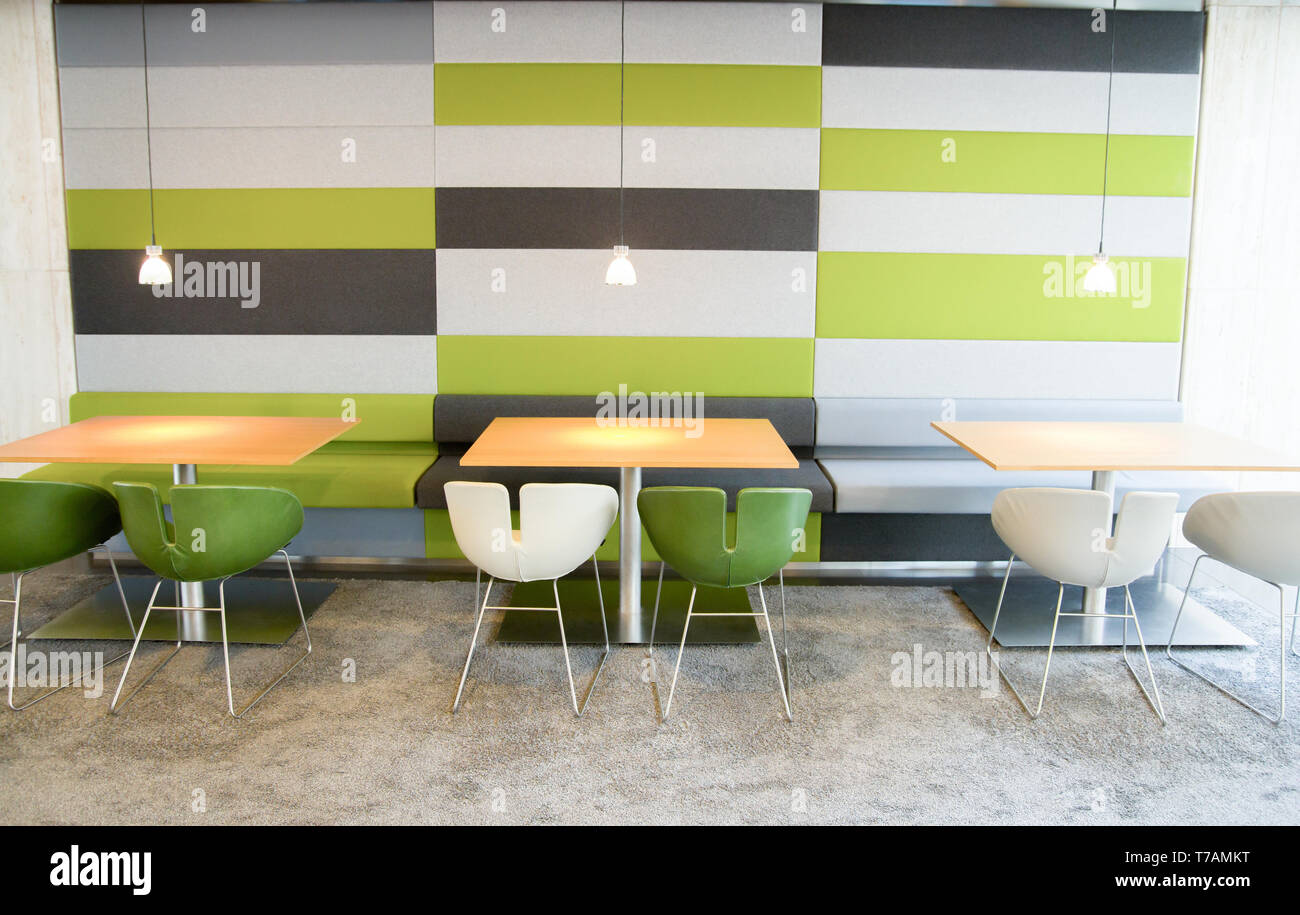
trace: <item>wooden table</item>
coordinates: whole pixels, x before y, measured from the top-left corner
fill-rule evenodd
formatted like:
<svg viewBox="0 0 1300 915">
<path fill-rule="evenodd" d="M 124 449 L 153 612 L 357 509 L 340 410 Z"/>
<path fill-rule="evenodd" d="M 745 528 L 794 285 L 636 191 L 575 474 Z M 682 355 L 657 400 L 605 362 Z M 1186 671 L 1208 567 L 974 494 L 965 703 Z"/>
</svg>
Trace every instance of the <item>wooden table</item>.
<svg viewBox="0 0 1300 915">
<path fill-rule="evenodd" d="M 945 422 L 935 421 L 931 426 L 997 471 L 1091 471 L 1093 489 L 1114 496 L 1116 471 L 1300 471 L 1300 461 L 1260 446 L 1195 424 L 1174 422 Z M 1106 610 L 1107 589 L 1085 588 L 1082 611 L 1100 614 Z M 1155 626 L 1148 629 L 1144 622 L 1144 632 L 1158 631 Z"/>
<path fill-rule="evenodd" d="M 69 462 L 76 463 L 172 464 L 174 484 L 197 483 L 196 465 L 291 465 L 355 426 L 355 422 L 331 418 L 237 416 L 141 416 L 97 416 L 0 446 L 0 462 L 41 463 Z M 198 641 L 216 641 L 205 634 L 205 613 L 179 613 L 181 637 Z M 182 605 L 192 607 L 207 607 L 202 582 L 180 583 Z"/>
<path fill-rule="evenodd" d="M 691 429 L 672 425 L 648 426 L 611 419 L 536 417 L 496 417 L 460 460 L 463 466 L 581 467 L 620 468 L 620 544 L 618 622 L 612 637 L 623 643 L 644 644 L 649 638 L 649 619 L 643 612 L 641 596 L 641 528 L 636 500 L 641 487 L 642 468 L 798 468 L 798 461 L 768 419 L 703 418 Z"/>
</svg>

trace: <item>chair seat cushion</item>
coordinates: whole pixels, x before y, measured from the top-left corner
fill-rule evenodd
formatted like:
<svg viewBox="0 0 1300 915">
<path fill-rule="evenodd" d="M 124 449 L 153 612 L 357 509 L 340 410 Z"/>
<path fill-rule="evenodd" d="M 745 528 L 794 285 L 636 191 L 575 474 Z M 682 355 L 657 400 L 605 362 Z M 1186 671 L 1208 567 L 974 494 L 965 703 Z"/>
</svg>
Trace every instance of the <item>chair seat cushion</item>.
<svg viewBox="0 0 1300 915">
<path fill-rule="evenodd" d="M 952 514 L 988 514 L 997 494 L 1004 489 L 1031 486 L 1091 489 L 1091 474 L 1085 471 L 996 471 L 980 461 L 968 459 L 920 460 L 879 460 L 823 459 L 820 463 L 834 486 L 836 512 Z M 1208 492 L 1231 488 L 1231 482 L 1213 473 L 1163 472 L 1117 473 L 1115 505 L 1127 492 L 1137 490 L 1174 491 L 1180 493 L 1180 510 L 1186 510 L 1195 499 Z"/>
<path fill-rule="evenodd" d="M 396 442 L 384 443 L 334 442 L 289 466 L 219 465 L 199 465 L 197 475 L 199 483 L 280 487 L 293 492 L 305 507 L 334 508 L 413 508 L 416 484 L 437 456 L 433 443 Z M 170 465 L 94 464 L 55 463 L 27 473 L 26 478 L 88 482 L 111 490 L 113 481 L 148 482 L 157 486 L 165 501 L 173 479 Z"/>
<path fill-rule="evenodd" d="M 747 487 L 802 487 L 813 492 L 812 512 L 831 511 L 833 504 L 833 488 L 814 460 L 801 460 L 798 468 L 784 469 L 646 468 L 643 473 L 642 487 L 669 485 L 709 486 L 721 488 L 727 493 L 727 511 L 734 511 L 737 491 Z M 442 454 L 419 481 L 416 490 L 416 505 L 425 509 L 443 509 L 447 507 L 442 487 L 444 483 L 456 480 L 503 483 L 509 492 L 512 507 L 517 508 L 519 488 L 529 482 L 569 482 L 600 483 L 618 488 L 620 471 L 616 468 L 482 467 L 462 467 L 458 455 Z"/>
</svg>

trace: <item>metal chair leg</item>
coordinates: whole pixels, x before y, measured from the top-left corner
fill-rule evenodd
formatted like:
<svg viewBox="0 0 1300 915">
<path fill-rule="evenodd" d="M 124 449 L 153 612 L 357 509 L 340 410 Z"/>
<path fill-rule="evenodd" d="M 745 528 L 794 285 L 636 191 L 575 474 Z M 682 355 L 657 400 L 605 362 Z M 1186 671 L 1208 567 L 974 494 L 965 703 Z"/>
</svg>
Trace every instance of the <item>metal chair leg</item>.
<svg viewBox="0 0 1300 915">
<path fill-rule="evenodd" d="M 1046 663 L 1038 701 L 1036 708 L 1032 709 L 1001 666 L 991 649 L 1004 600 L 1015 554 L 1012 555 L 1008 563 L 986 646 L 986 654 L 994 668 L 1016 697 L 1031 719 L 1035 719 L 1040 715 L 1044 700 L 1056 635 L 1060 619 L 1064 585 L 1058 582 L 1058 597 Z"/>
<path fill-rule="evenodd" d="M 1297 631 L 1297 622 L 1300 622 L 1300 587 L 1297 587 L 1297 591 L 1295 604 L 1292 615 L 1291 650 L 1292 654 L 1300 656 L 1300 651 L 1297 651 L 1297 645 L 1296 641 Z"/>
<path fill-rule="evenodd" d="M 649 642 L 647 646 L 647 656 L 650 663 L 650 668 L 652 700 L 655 708 L 657 722 L 662 724 L 663 720 L 662 706 L 657 686 L 657 665 L 653 654 L 658 612 L 666 563 L 661 561 L 655 598 Z"/>
<path fill-rule="evenodd" d="M 774 632 L 767 610 L 763 588 L 761 581 L 758 585 L 762 610 L 762 616 L 766 625 L 780 692 L 784 706 L 787 720 L 792 722 L 793 718 L 789 704 L 785 680 L 782 675 L 781 665 L 775 643 Z"/>
<path fill-rule="evenodd" d="M 1208 554 L 1202 554 L 1196 560 L 1170 634 L 1165 656 L 1180 667 L 1204 681 L 1274 725 L 1279 725 L 1285 718 L 1286 662 L 1285 591 L 1278 583 L 1269 582 L 1279 591 L 1280 627 L 1280 703 L 1278 716 L 1273 717 L 1216 681 L 1173 655 L 1172 650 L 1177 629 L 1191 589 L 1191 585 L 1201 560 L 1207 558 Z"/>
<path fill-rule="evenodd" d="M 149 599 L 143 619 L 137 630 L 134 642 L 111 703 L 109 713 L 114 714 L 141 690 L 180 650 L 183 644 L 180 638 L 178 615 L 178 637 L 175 647 L 158 663 L 150 671 L 143 679 L 125 698 L 119 699 L 144 633 L 163 579 L 159 579 Z"/>
<path fill-rule="evenodd" d="M 556 609 L 559 625 L 562 648 L 565 660 L 566 670 L 575 716 L 580 716 L 581 712 L 576 695 L 576 690 L 572 672 L 562 614 L 561 605 L 558 593 L 558 579 L 553 579 L 553 592 L 556 603 Z"/>
<path fill-rule="evenodd" d="M 1122 649 L 1125 663 L 1140 688 L 1157 714 L 1162 724 L 1168 723 L 1163 707 L 1156 680 L 1141 630 L 1135 607 L 1131 597 L 1129 586 L 1125 585 L 1126 611 L 1123 626 L 1123 642 Z M 1127 633 L 1129 618 L 1133 620 L 1138 640 L 1152 686 L 1152 692 L 1148 691 L 1129 659 Z"/>
<path fill-rule="evenodd" d="M 663 721 L 666 721 L 670 713 L 671 706 L 688 632 L 693 612 L 693 605 L 698 589 L 693 585 L 688 605 L 688 609 L 683 628 L 678 655 L 676 661 L 668 699 L 664 708 Z"/>
<path fill-rule="evenodd" d="M 219 608 L 222 630 L 222 644 L 226 678 L 228 706 L 231 715 L 236 718 L 241 718 L 268 694 L 311 654 L 312 646 L 308 628 L 292 568 L 290 557 L 285 550 L 279 550 L 279 554 L 284 556 L 289 577 L 306 642 L 304 651 L 237 713 L 234 708 L 226 624 L 226 609 L 224 597 L 224 586 L 228 578 L 221 580 L 219 587 Z"/>
<path fill-rule="evenodd" d="M 490 598 L 490 592 L 495 579 L 489 575 L 489 581 L 482 602 L 479 607 L 469 649 L 451 711 L 454 716 L 458 710 L 471 662 L 476 646 L 477 638 L 488 602 Z M 476 587 L 475 594 L 477 603 L 480 576 L 480 572 L 476 568 Z"/>
<path fill-rule="evenodd" d="M 611 650 L 602 591 L 599 578 L 598 561 L 593 554 L 592 558 L 595 575 L 595 582 L 598 598 L 599 611 L 604 635 L 605 646 L 600 658 L 597 668 L 586 690 L 578 714 L 579 718 L 584 713 Z M 557 598 L 557 611 L 559 602 Z"/>
<path fill-rule="evenodd" d="M 790 676 L 790 666 L 786 625 L 785 590 L 784 592 L 783 569 L 778 571 L 778 577 L 781 607 L 782 637 L 783 643 L 782 648 L 783 668 L 787 708 L 791 708 L 792 700 L 792 686 Z"/>
</svg>

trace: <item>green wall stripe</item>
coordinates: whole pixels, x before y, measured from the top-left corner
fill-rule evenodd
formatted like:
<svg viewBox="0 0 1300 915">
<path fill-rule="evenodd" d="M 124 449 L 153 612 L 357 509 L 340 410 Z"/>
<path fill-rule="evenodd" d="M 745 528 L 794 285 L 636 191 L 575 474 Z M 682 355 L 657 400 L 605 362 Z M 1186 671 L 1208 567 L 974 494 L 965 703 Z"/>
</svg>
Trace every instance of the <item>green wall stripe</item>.
<svg viewBox="0 0 1300 915">
<path fill-rule="evenodd" d="M 436 64 L 435 69 L 435 122 L 440 125 L 617 125 L 619 121 L 619 68 L 618 64 L 518 63 L 494 63 L 490 64 Z"/>
<path fill-rule="evenodd" d="M 626 69 L 625 119 L 627 124 L 661 126 L 819 127 L 821 118 L 821 71 L 819 67 L 792 66 L 681 64 L 629 64 Z"/>
<path fill-rule="evenodd" d="M 1088 195 L 1101 194 L 1106 137 L 1098 134 L 1032 133 L 824 128 L 821 136 L 821 188 L 841 190 L 925 191 Z M 1191 192 L 1194 137 L 1117 135 L 1111 137 L 1108 193 L 1121 196 L 1189 196 Z M 955 142 L 955 161 L 943 162 L 944 143 L 948 140 Z"/>
<path fill-rule="evenodd" d="M 460 551 L 451 528 L 448 511 L 444 509 L 430 509 L 424 511 L 426 554 L 427 558 L 444 559 L 465 559 L 464 554 Z M 805 526 L 805 550 L 794 554 L 792 562 L 817 562 L 820 558 L 821 513 L 810 513 Z M 619 557 L 620 533 L 616 524 L 595 554 L 601 561 L 613 561 Z M 647 561 L 656 561 L 660 558 L 642 527 L 642 560 Z M 729 541 L 734 540 L 735 512 L 727 514 L 727 534 Z M 512 524 L 519 525 L 518 511 L 514 509 L 511 513 Z"/>
<path fill-rule="evenodd" d="M 1180 340 L 1186 259 L 1111 257 L 1117 268 L 1120 289 L 1114 298 L 1082 295 L 1082 275 L 1091 262 L 1091 256 L 1062 256 L 820 252 L 818 262 L 817 336 L 828 338 L 1103 341 L 1159 342 Z M 1067 295 L 1065 276 L 1074 271 L 1074 295 Z"/>
<path fill-rule="evenodd" d="M 438 387 L 439 393 L 593 395 L 626 384 L 632 391 L 700 391 L 713 396 L 810 396 L 812 392 L 813 339 L 790 338 L 590 337 L 438 336 Z"/>
<path fill-rule="evenodd" d="M 285 249 L 353 248 L 358 249 L 435 248 L 434 188 L 278 188 L 274 189 L 163 189 L 154 191 L 158 241 L 164 248 Z M 67 197 L 70 248 L 132 248 L 145 246 L 149 237 L 149 202 L 147 189 L 125 190 L 68 190 Z"/>
</svg>

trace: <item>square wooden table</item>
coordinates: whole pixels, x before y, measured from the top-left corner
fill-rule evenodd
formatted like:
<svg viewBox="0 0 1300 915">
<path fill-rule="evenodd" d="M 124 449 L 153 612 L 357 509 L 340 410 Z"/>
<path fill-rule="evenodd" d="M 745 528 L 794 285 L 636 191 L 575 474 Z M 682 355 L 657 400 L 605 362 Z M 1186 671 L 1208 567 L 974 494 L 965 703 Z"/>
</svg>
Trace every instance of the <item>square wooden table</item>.
<svg viewBox="0 0 1300 915">
<path fill-rule="evenodd" d="M 93 417 L 0 446 L 0 462 L 39 463 L 89 463 L 172 464 L 174 484 L 197 483 L 196 465 L 291 465 L 354 427 L 357 423 L 333 418 L 238 416 L 128 416 Z M 200 612 L 178 612 L 179 634 L 187 641 L 221 641 L 219 632 L 208 632 L 207 614 Z M 201 582 L 180 583 L 181 603 L 188 607 L 212 606 Z M 244 638 L 237 612 L 230 612 L 231 641 L 265 641 L 260 638 Z M 104 637 L 98 629 L 80 636 L 72 627 L 51 628 L 60 637 Z"/>
<path fill-rule="evenodd" d="M 1177 422 L 1058 422 L 1046 421 L 984 422 L 933 422 L 932 427 L 997 471 L 1091 471 L 1093 489 L 1114 496 L 1116 471 L 1300 471 L 1300 461 L 1247 441 L 1194 424 Z M 1134 585 L 1135 601 L 1148 642 L 1166 644 L 1180 593 L 1167 586 L 1140 589 Z M 1179 644 L 1252 645 L 1253 641 L 1190 599 L 1184 625 L 1180 627 Z M 1048 645 L 1048 634 L 1023 635 L 1046 628 L 1038 624 L 1040 608 L 1011 600 L 1010 592 L 1003 612 L 1009 624 L 1005 641 L 1001 636 L 1004 627 L 999 623 L 999 642 L 1005 645 Z M 1119 645 L 1123 634 L 1104 620 L 1085 620 L 1059 644 Z M 961 587 L 958 592 L 987 628 L 993 615 L 983 586 Z M 1105 613 L 1108 589 L 1084 588 L 1082 608 L 1085 613 Z"/>
<path fill-rule="evenodd" d="M 459 461 L 466 466 L 599 467 L 620 469 L 620 545 L 618 619 L 610 638 L 626 644 L 645 644 L 649 639 L 649 618 L 643 611 L 641 595 L 641 528 L 636 500 L 641 487 L 642 468 L 798 468 L 798 461 L 768 419 L 702 418 L 691 429 L 667 423 L 655 426 L 612 419 L 539 417 L 499 417 L 494 419 Z"/>
</svg>

